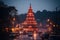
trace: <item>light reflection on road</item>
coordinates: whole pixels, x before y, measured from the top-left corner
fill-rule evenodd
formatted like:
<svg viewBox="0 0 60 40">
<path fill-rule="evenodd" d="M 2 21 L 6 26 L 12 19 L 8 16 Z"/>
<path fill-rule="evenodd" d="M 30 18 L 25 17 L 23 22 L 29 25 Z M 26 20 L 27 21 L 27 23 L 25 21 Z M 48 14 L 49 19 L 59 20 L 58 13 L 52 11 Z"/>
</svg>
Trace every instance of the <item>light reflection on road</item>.
<svg viewBox="0 0 60 40">
<path fill-rule="evenodd" d="M 22 34 L 13 39 L 14 40 L 37 40 L 37 37 L 38 39 L 39 40 L 41 40 L 40 37 L 38 38 L 38 34 L 34 31 L 32 37 L 30 37 L 27 35 L 22 35 Z"/>
<path fill-rule="evenodd" d="M 36 40 L 37 36 L 37 34 L 35 30 L 33 34 L 34 40 Z"/>
</svg>

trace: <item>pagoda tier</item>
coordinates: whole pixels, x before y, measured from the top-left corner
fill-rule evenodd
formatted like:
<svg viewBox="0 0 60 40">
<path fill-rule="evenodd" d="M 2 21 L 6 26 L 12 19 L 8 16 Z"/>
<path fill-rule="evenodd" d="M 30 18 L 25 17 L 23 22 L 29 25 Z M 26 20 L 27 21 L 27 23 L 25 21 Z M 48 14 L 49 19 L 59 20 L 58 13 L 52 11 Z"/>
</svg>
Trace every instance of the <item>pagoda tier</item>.
<svg viewBox="0 0 60 40">
<path fill-rule="evenodd" d="M 28 12 L 26 16 L 26 20 L 22 23 L 24 27 L 36 27 L 37 23 L 35 19 L 34 14 L 30 3 L 30 6 Z"/>
</svg>

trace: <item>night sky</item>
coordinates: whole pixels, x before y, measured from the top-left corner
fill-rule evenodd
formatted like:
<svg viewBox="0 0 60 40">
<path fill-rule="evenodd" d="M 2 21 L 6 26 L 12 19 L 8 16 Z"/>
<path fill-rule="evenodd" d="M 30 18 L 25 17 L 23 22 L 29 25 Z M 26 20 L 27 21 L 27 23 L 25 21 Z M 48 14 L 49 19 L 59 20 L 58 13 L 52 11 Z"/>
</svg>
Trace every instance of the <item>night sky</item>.
<svg viewBox="0 0 60 40">
<path fill-rule="evenodd" d="M 25 13 L 27 13 L 28 9 L 30 5 L 31 2 L 31 4 L 34 12 L 35 12 L 39 10 L 41 11 L 45 9 L 49 11 L 54 11 L 56 7 L 60 7 L 60 0 L 3 0 L 1 1 L 5 1 L 3 2 L 9 6 L 15 6 L 18 11 L 18 14 Z"/>
</svg>

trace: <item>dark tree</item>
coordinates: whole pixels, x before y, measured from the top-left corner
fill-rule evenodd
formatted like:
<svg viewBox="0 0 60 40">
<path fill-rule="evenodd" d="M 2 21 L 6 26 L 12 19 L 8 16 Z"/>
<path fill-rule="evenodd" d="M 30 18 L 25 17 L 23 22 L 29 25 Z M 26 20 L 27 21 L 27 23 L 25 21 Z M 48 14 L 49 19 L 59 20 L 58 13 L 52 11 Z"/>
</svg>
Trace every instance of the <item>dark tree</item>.
<svg viewBox="0 0 60 40">
<path fill-rule="evenodd" d="M 10 18 L 12 18 L 12 14 L 13 14 L 12 12 L 11 15 L 10 13 L 12 10 L 14 13 L 15 14 L 16 14 L 15 11 L 14 12 L 13 9 L 16 10 L 15 7 L 11 7 L 6 5 L 1 1 L 0 2 L 0 40 L 9 40 L 9 32 L 10 34 L 9 30 L 8 33 L 5 29 L 7 26 L 9 28 L 11 24 Z"/>
</svg>

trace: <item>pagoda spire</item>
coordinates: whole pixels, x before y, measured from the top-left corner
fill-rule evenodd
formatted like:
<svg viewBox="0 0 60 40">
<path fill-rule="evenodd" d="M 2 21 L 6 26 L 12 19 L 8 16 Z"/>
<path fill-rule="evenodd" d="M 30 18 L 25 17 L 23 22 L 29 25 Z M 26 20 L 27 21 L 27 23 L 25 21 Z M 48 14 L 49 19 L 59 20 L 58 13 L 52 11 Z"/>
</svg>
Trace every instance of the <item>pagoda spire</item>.
<svg viewBox="0 0 60 40">
<path fill-rule="evenodd" d="M 31 3 L 30 6 L 28 10 L 28 13 L 27 13 L 25 21 L 23 23 L 24 26 L 27 27 L 36 27 L 37 23 L 35 19 L 35 18 L 32 8 Z"/>
<path fill-rule="evenodd" d="M 32 9 L 31 4 L 30 2 L 30 9 Z"/>
<path fill-rule="evenodd" d="M 28 10 L 28 13 L 32 13 L 33 12 L 32 7 L 30 2 L 30 6 Z"/>
</svg>

